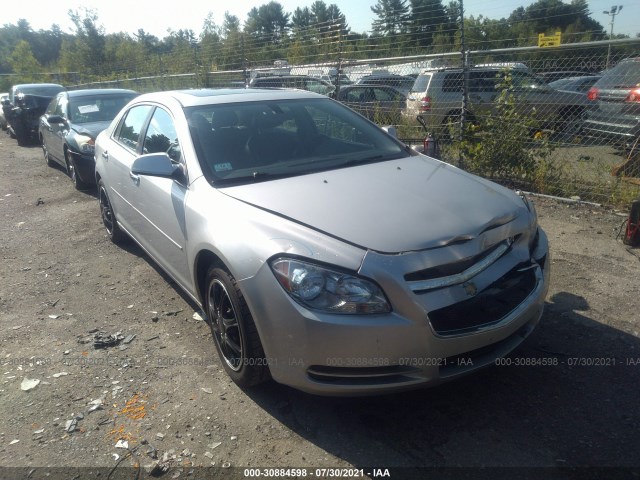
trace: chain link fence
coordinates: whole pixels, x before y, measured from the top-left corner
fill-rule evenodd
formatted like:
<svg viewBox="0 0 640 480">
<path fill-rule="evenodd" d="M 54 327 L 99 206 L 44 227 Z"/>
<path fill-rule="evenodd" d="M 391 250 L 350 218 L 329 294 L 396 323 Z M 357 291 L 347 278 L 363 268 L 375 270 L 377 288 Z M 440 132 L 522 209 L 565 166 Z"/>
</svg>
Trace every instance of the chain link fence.
<svg viewBox="0 0 640 480">
<path fill-rule="evenodd" d="M 527 47 L 467 51 L 463 58 L 460 52 L 378 58 L 372 49 L 367 57 L 354 60 L 338 44 L 320 57 L 318 63 L 295 63 L 284 60 L 244 59 L 243 68 L 209 71 L 202 66 L 188 73 L 167 73 L 160 75 L 130 76 L 99 81 L 82 82 L 83 75 L 76 73 L 42 75 L 41 81 L 61 83 L 71 88 L 130 88 L 140 92 L 190 88 L 243 88 L 248 85 L 302 88 L 330 95 L 379 124 L 395 126 L 400 140 L 419 149 L 428 143 L 429 152 L 454 165 L 514 187 L 542 193 L 612 204 L 627 204 L 640 193 L 640 38 L 565 44 L 551 48 Z M 631 65 L 618 75 L 610 75 L 617 65 Z M 607 74 L 606 88 L 599 88 Z"/>
</svg>

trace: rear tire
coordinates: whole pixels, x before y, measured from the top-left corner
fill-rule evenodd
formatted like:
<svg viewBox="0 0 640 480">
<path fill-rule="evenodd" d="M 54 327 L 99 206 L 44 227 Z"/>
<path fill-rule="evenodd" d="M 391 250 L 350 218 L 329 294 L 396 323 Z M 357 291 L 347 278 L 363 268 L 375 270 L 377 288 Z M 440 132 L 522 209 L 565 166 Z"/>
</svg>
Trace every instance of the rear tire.
<svg viewBox="0 0 640 480">
<path fill-rule="evenodd" d="M 270 378 L 267 362 L 254 321 L 244 298 L 233 276 L 227 271 L 217 266 L 211 266 L 207 272 L 205 298 L 205 307 L 215 346 L 225 370 L 234 382 L 241 387 L 250 387 L 266 381 Z"/>
<path fill-rule="evenodd" d="M 626 232 L 623 238 L 623 243 L 630 246 L 635 247 L 640 246 L 640 200 L 635 200 L 632 204 L 627 222 Z"/>
<path fill-rule="evenodd" d="M 568 136 L 572 136 L 579 135 L 582 130 L 586 113 L 583 109 L 577 107 L 563 112 L 557 128 L 559 133 Z"/>
</svg>

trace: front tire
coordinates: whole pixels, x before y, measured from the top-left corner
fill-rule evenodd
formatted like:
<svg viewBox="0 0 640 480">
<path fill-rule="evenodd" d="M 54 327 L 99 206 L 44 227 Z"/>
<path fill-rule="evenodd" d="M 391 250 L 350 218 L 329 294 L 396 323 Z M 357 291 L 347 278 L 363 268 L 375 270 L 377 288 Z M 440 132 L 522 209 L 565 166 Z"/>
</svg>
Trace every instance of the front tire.
<svg viewBox="0 0 640 480">
<path fill-rule="evenodd" d="M 124 242 L 126 238 L 126 234 L 119 228 L 117 221 L 109 200 L 106 188 L 102 180 L 100 180 L 98 184 L 98 193 L 100 209 L 103 224 L 109 237 L 114 244 L 120 244 Z"/>
<path fill-rule="evenodd" d="M 47 166 L 52 167 L 54 166 L 54 163 L 48 151 L 48 149 L 45 142 L 43 138 L 41 138 L 41 144 L 43 152 L 43 156 Z"/>
<path fill-rule="evenodd" d="M 233 276 L 225 270 L 216 266 L 211 266 L 207 274 L 206 281 L 205 306 L 215 345 L 225 370 L 235 383 L 242 387 L 250 387 L 266 381 L 269 377 L 268 366 L 255 324 L 246 302 Z"/>
<path fill-rule="evenodd" d="M 27 133 L 24 127 L 19 125 L 14 129 L 16 138 L 19 146 L 27 146 L 29 138 Z"/>
<path fill-rule="evenodd" d="M 73 159 L 67 149 L 65 152 L 65 160 L 67 167 L 67 172 L 74 186 L 78 190 L 88 190 L 88 184 L 82 180 L 78 174 L 76 166 Z"/>
</svg>

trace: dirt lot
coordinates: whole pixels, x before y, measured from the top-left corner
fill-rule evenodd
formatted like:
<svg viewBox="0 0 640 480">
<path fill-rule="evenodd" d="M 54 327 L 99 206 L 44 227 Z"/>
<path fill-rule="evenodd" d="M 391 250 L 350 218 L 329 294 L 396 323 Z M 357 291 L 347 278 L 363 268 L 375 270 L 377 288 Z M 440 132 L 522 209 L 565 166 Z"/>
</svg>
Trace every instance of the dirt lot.
<svg viewBox="0 0 640 480">
<path fill-rule="evenodd" d="M 170 468 L 163 478 L 247 478 L 246 468 L 307 468 L 298 478 L 349 473 L 315 469 L 353 467 L 370 478 L 389 470 L 390 478 L 475 478 L 483 472 L 496 479 L 503 472 L 510 478 L 638 478 L 640 467 L 640 338 L 640 250 L 628 250 L 616 236 L 625 218 L 609 209 L 536 198 L 541 223 L 548 233 L 553 251 L 552 282 L 546 311 L 539 329 L 505 364 L 436 388 L 376 398 L 335 399 L 310 396 L 273 383 L 243 392 L 223 373 L 206 323 L 193 318 L 195 307 L 135 245 L 122 249 L 111 244 L 103 231 L 94 194 L 75 191 L 63 171 L 45 166 L 39 147 L 20 147 L 5 134 L 0 134 L 0 211 L 2 226 L 0 241 L 0 359 L 2 366 L 0 392 L 0 478 L 107 478 L 113 466 L 123 466 L 110 478 L 148 478 L 151 465 L 158 460 Z M 127 337 L 119 346 L 95 350 L 92 339 L 97 331 Z"/>
</svg>

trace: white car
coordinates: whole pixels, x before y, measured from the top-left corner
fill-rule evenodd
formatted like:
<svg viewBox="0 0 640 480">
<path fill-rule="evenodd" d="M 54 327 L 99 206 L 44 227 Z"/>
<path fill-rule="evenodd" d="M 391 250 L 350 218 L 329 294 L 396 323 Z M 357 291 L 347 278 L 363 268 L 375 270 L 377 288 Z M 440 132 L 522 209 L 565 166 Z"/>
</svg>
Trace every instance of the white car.
<svg viewBox="0 0 640 480">
<path fill-rule="evenodd" d="M 254 385 L 269 378 L 308 392 L 331 395 L 372 394 L 433 385 L 491 364 L 518 346 L 536 327 L 542 314 L 549 276 L 548 245 L 531 202 L 510 190 L 415 152 L 357 113 L 327 96 L 296 90 L 231 89 L 174 91 L 141 95 L 127 105 L 95 142 L 96 172 L 102 221 L 114 242 L 130 235 L 206 312 L 220 360 L 230 377 L 241 386 Z"/>
<path fill-rule="evenodd" d="M 3 131 L 7 129 L 7 123 L 2 105 L 4 105 L 5 102 L 9 100 L 9 93 L 0 93 L 0 127 Z"/>
</svg>

